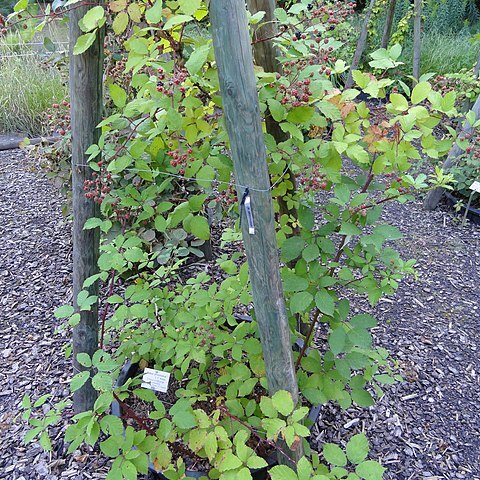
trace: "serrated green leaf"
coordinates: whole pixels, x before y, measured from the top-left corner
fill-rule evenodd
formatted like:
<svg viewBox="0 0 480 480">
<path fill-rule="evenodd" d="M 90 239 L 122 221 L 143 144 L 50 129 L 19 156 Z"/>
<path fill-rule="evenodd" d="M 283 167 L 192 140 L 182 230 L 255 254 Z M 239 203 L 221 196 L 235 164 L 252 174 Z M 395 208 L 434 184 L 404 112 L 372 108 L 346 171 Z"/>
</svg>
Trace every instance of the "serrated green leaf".
<svg viewBox="0 0 480 480">
<path fill-rule="evenodd" d="M 368 440 L 365 434 L 361 433 L 352 437 L 347 444 L 346 449 L 347 458 L 350 462 L 354 464 L 358 464 L 362 462 L 367 457 L 369 449 Z"/>
<path fill-rule="evenodd" d="M 73 306 L 69 305 L 64 305 L 62 306 L 57 308 L 54 313 L 55 318 L 65 318 L 69 317 L 74 313 L 74 309 Z"/>
<path fill-rule="evenodd" d="M 314 298 L 312 294 L 306 291 L 301 291 L 303 292 L 298 292 L 293 295 L 290 301 L 290 309 L 292 314 L 303 313 L 307 312 Z"/>
<path fill-rule="evenodd" d="M 125 106 L 127 99 L 127 95 L 124 89 L 116 84 L 112 83 L 109 86 L 109 92 L 112 99 L 117 108 L 122 108 Z"/>
<path fill-rule="evenodd" d="M 323 444 L 323 455 L 326 461 L 332 465 L 337 466 L 344 467 L 347 463 L 347 458 L 345 454 L 341 448 L 334 444 L 330 443 Z"/>
<path fill-rule="evenodd" d="M 146 10 L 145 14 L 145 18 L 148 23 L 153 24 L 158 24 L 161 20 L 162 18 L 163 0 L 156 0 L 153 6 L 147 10 Z"/>
<path fill-rule="evenodd" d="M 315 296 L 315 303 L 318 309 L 323 313 L 330 316 L 333 316 L 335 308 L 335 304 L 333 299 L 326 289 L 323 288 L 318 291 Z"/>
<path fill-rule="evenodd" d="M 190 227 L 191 233 L 201 240 L 210 240 L 210 228 L 207 219 L 202 216 L 197 215 L 192 218 L 191 219 L 189 227 Z"/>
<path fill-rule="evenodd" d="M 79 373 L 75 375 L 72 379 L 70 383 L 70 388 L 71 392 L 74 392 L 83 386 L 89 378 L 91 373 L 87 370 Z"/>
<path fill-rule="evenodd" d="M 339 326 L 329 335 L 328 339 L 328 343 L 333 354 L 337 355 L 343 351 L 345 346 L 347 336 L 345 331 L 343 327 Z"/>
<path fill-rule="evenodd" d="M 294 403 L 291 395 L 288 391 L 282 390 L 278 390 L 272 397 L 272 403 L 274 408 L 280 413 L 284 416 L 287 416 L 291 414 L 294 408 Z"/>
<path fill-rule="evenodd" d="M 297 474 L 289 467 L 285 465 L 279 465 L 274 467 L 269 471 L 271 480 L 298 480 Z"/>
<path fill-rule="evenodd" d="M 207 61 L 210 49 L 210 44 L 206 44 L 195 48 L 188 59 L 185 65 L 191 75 L 195 75 L 202 67 L 205 63 Z"/>
<path fill-rule="evenodd" d="M 377 462 L 370 460 L 364 462 L 357 466 L 355 471 L 362 479 L 367 480 L 383 480 L 383 475 L 386 469 Z"/>
</svg>

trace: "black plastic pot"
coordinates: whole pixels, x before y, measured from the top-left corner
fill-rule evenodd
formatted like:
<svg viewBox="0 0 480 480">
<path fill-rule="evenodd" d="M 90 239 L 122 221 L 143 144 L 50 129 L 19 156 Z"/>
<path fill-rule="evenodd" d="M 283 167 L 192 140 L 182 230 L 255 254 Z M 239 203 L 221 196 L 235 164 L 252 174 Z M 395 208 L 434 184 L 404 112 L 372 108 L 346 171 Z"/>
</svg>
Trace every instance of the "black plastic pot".
<svg viewBox="0 0 480 480">
<path fill-rule="evenodd" d="M 118 387 L 122 385 L 130 378 L 136 376 L 139 370 L 139 364 L 128 361 L 123 368 L 117 380 L 116 385 Z M 268 470 L 277 464 L 276 455 L 273 455 L 266 459 L 268 466 L 261 468 L 251 470 L 252 480 L 266 480 L 267 476 Z M 148 478 L 151 480 L 168 480 L 162 473 L 157 471 L 152 463 L 149 461 L 149 471 Z M 316 423 L 322 407 L 321 405 L 312 407 L 307 418 L 312 421 L 312 426 Z M 208 474 L 204 472 L 198 471 L 186 470 L 186 476 L 190 478 L 208 478 Z M 114 399 L 111 406 L 111 414 L 121 418 L 121 408 L 119 403 Z"/>
<path fill-rule="evenodd" d="M 468 209 L 467 218 L 473 223 L 480 226 L 480 209 L 475 208 L 470 206 Z M 445 191 L 445 196 L 449 205 L 454 206 L 461 200 L 447 191 Z M 458 213 L 463 216 L 465 215 L 466 205 L 462 205 Z M 465 204 L 465 201 L 462 202 Z"/>
</svg>

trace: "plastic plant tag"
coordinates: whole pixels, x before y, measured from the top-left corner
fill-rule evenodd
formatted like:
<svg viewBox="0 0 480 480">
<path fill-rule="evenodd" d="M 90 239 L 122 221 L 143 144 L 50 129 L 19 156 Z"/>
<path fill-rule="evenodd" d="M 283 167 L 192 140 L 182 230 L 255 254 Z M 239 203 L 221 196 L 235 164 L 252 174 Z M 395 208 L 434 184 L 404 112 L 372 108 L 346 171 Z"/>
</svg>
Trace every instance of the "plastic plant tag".
<svg viewBox="0 0 480 480">
<path fill-rule="evenodd" d="M 249 234 L 253 235 L 255 232 L 253 216 L 250 195 L 245 196 L 244 206 L 248 224 Z"/>
<path fill-rule="evenodd" d="M 480 182 L 478 181 L 474 181 L 472 185 L 469 188 L 474 191 L 480 193 Z"/>
<path fill-rule="evenodd" d="M 170 373 L 149 368 L 145 368 L 143 376 L 142 381 L 141 387 L 146 388 L 160 392 L 167 393 Z"/>
</svg>

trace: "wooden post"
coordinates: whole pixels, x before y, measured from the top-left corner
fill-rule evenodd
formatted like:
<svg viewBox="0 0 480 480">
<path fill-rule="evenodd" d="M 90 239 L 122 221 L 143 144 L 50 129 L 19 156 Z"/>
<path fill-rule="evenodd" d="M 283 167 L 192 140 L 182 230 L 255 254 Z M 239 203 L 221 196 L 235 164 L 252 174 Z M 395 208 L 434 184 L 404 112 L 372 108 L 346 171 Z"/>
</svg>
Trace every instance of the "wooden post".
<svg viewBox="0 0 480 480">
<path fill-rule="evenodd" d="M 421 48 L 421 26 L 422 4 L 422 0 L 414 0 L 414 28 L 413 51 L 413 76 L 416 82 L 418 83 L 420 76 L 420 70 Z"/>
<path fill-rule="evenodd" d="M 376 2 L 376 0 L 371 0 L 367 11 L 365 17 L 361 32 L 359 37 L 354 55 L 345 86 L 347 89 L 352 87 L 354 82 L 353 79 L 352 72 L 358 68 L 360 61 L 366 46 L 368 33 L 368 26 L 372 12 Z"/>
<path fill-rule="evenodd" d="M 390 0 L 386 14 L 385 24 L 381 42 L 381 48 L 387 48 L 389 44 L 394 17 L 396 4 L 396 0 Z"/>
<path fill-rule="evenodd" d="M 444 192 L 444 188 L 437 188 L 430 191 L 425 197 L 423 205 L 426 210 L 432 210 L 436 208 L 442 197 Z M 448 171 L 455 163 L 458 157 L 463 154 L 463 150 L 455 143 L 451 149 L 443 165 L 443 170 Z M 471 109 L 474 113 L 476 119 L 480 118 L 480 95 Z M 459 136 L 462 137 L 473 132 L 473 128 L 467 120 Z"/>
<path fill-rule="evenodd" d="M 231 146 L 236 182 L 250 189 L 251 204 L 255 231 L 251 235 L 245 211 L 243 212 L 242 231 L 248 261 L 254 306 L 262 344 L 270 395 L 281 389 L 291 392 L 295 404 L 298 400 L 298 387 L 292 359 L 292 347 L 280 276 L 273 210 L 266 156 L 266 151 L 262 129 L 245 6 L 244 0 L 210 0 L 210 17 L 215 55 L 218 68 L 224 113 Z M 301 444 L 295 451 L 289 451 L 288 455 L 294 462 L 302 456 Z M 238 197 L 242 198 L 245 193 L 245 188 L 239 188 Z M 278 458 L 285 464 L 286 458 Z"/>
<path fill-rule="evenodd" d="M 255 31 L 253 42 L 255 63 L 262 67 L 265 72 L 275 72 L 282 73 L 282 66 L 276 57 L 280 54 L 274 43 L 273 38 L 278 32 L 276 19 L 274 13 L 276 6 L 276 0 L 247 0 L 247 7 L 252 15 L 260 11 L 264 11 L 265 15 L 259 27 Z M 288 139 L 289 135 L 281 129 L 279 124 L 271 115 L 267 110 L 265 118 L 266 129 L 269 134 L 273 136 L 277 144 Z M 279 208 L 280 215 L 286 215 L 296 220 L 298 219 L 298 213 L 296 207 L 289 207 L 285 198 L 282 196 L 276 198 Z M 292 186 L 287 192 L 287 194 L 293 196 L 297 190 L 295 175 L 288 169 L 285 176 L 291 182 Z M 294 222 L 291 224 L 293 235 L 299 234 L 299 229 Z"/>
<path fill-rule="evenodd" d="M 99 246 L 99 229 L 82 230 L 87 218 L 99 216 L 99 206 L 90 199 L 85 199 L 84 180 L 92 180 L 92 170 L 86 166 L 88 156 L 84 153 L 91 144 L 98 142 L 100 132 L 97 126 L 101 120 L 103 104 L 102 82 L 103 78 L 103 30 L 97 33 L 97 39 L 87 51 L 79 55 L 73 55 L 73 48 L 79 36 L 83 34 L 78 25 L 79 21 L 91 7 L 87 6 L 76 7 L 69 12 L 70 48 L 70 89 L 72 144 L 72 198 L 73 220 L 73 293 L 75 310 L 79 310 L 75 300 L 82 289 L 84 280 L 97 272 L 97 265 Z M 96 302 L 89 311 L 80 312 L 80 322 L 73 330 L 73 363 L 75 372 L 85 369 L 76 361 L 77 353 L 85 352 L 92 356 L 98 347 L 98 306 Z M 81 412 L 91 409 L 96 399 L 96 392 L 88 381 L 84 386 L 75 392 L 73 396 L 75 412 Z M 96 283 L 89 288 L 90 295 L 98 295 L 98 284 Z"/>
</svg>

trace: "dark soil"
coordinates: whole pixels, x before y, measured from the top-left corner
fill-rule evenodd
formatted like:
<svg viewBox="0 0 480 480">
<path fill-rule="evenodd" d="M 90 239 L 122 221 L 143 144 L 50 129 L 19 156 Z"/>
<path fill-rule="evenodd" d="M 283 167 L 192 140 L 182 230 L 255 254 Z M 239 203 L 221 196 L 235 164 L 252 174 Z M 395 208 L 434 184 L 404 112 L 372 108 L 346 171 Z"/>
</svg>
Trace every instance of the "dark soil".
<svg viewBox="0 0 480 480">
<path fill-rule="evenodd" d="M 407 278 L 401 283 L 397 296 L 382 300 L 373 310 L 361 295 L 352 300 L 352 309 L 359 312 L 373 312 L 380 321 L 374 332 L 376 343 L 389 349 L 393 358 L 399 361 L 405 381 L 385 388 L 385 394 L 374 407 L 367 409 L 352 408 L 343 412 L 333 406 L 324 407 L 312 437 L 317 447 L 326 441 L 346 442 L 352 434 L 365 430 L 373 445 L 372 458 L 379 458 L 388 469 L 386 480 L 480 480 L 480 363 L 478 359 L 480 340 L 480 309 L 478 299 L 480 288 L 480 228 L 469 224 L 462 228 L 459 219 L 444 205 L 434 212 L 424 212 L 419 201 L 405 205 L 391 204 L 386 207 L 384 219 L 398 226 L 406 236 L 397 244 L 405 258 L 417 258 L 419 278 Z M 64 424 L 53 430 L 53 452 L 44 454 L 37 444 L 23 445 L 22 439 L 27 429 L 21 418 L 20 400 L 26 392 L 35 399 L 46 393 L 53 394 L 52 402 L 68 396 L 68 379 L 72 374 L 69 360 L 64 357 L 63 350 L 68 340 L 66 334 L 54 334 L 59 322 L 52 316 L 55 307 L 71 301 L 71 260 L 70 225 L 61 215 L 63 200 L 57 190 L 17 151 L 0 152 L 0 306 L 0 351 L 3 358 L 0 371 L 0 479 L 18 480 L 105 479 L 108 461 L 87 447 L 67 457 L 62 439 Z M 191 268 L 206 269 L 200 263 Z"/>
</svg>

